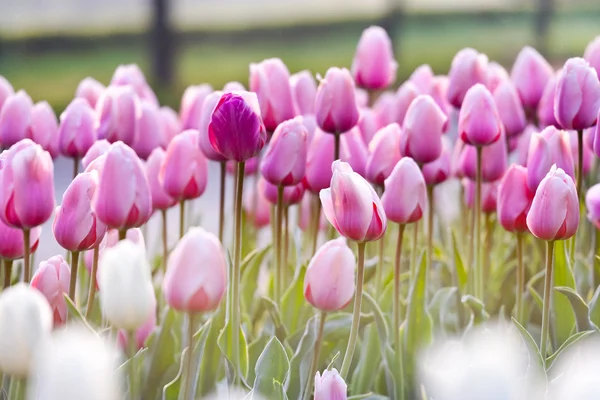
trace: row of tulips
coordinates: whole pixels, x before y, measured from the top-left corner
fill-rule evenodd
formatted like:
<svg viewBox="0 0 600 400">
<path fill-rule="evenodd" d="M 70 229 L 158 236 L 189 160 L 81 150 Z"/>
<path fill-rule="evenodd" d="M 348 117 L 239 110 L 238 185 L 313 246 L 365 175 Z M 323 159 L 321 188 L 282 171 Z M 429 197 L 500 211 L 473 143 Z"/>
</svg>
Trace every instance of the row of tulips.
<svg viewBox="0 0 600 400">
<path fill-rule="evenodd" d="M 580 224 L 580 199 L 585 198 L 584 174 L 593 182 L 594 153 L 600 155 L 600 129 L 596 124 L 600 110 L 600 38 L 589 45 L 584 58 L 571 58 L 556 72 L 534 48 L 526 47 L 519 54 L 510 73 L 472 48 L 457 52 L 447 76 L 436 76 L 427 65 L 419 67 L 395 92 L 386 90 L 394 83 L 397 67 L 389 38 L 383 29 L 371 26 L 361 36 L 351 70 L 331 67 L 318 84 L 306 70 L 292 76 L 281 59 L 270 59 L 250 66 L 249 92 L 237 81 L 216 92 L 208 85 L 190 86 L 183 95 L 179 114 L 160 104 L 137 66 L 120 66 L 107 87 L 88 77 L 82 81 L 59 122 L 46 102 L 34 104 L 27 94 L 0 78 L 0 198 L 0 252 L 4 269 L 4 289 L 0 295 L 0 370 L 12 377 L 9 390 L 22 397 L 20 381 L 29 377 L 28 398 L 119 399 L 125 387 L 113 375 L 115 358 L 100 337 L 107 336 L 125 350 L 129 397 L 190 399 L 218 388 L 217 381 L 224 380 L 228 387 L 244 386 L 263 398 L 346 399 L 349 379 L 353 396 L 375 391 L 395 399 L 415 398 L 425 380 L 416 373 L 418 353 L 430 344 L 433 330 L 444 332 L 444 326 L 432 326 L 431 308 L 444 289 L 457 299 L 455 332 L 469 327 L 462 317 L 467 310 L 473 313 L 470 326 L 488 317 L 493 259 L 490 255 L 494 241 L 502 256 L 510 251 L 493 227 L 493 214 L 502 227 L 516 238 L 514 302 L 509 302 L 516 325 L 548 369 L 560 350 L 557 346 L 582 336 L 557 339 L 551 328 L 565 322 L 552 319 L 554 258 L 567 259 L 566 274 L 574 275 L 571 265 L 588 236 L 575 237 Z M 209 161 L 220 164 L 219 223 L 218 236 L 190 225 L 185 203 L 203 195 L 207 186 Z M 31 279 L 31 255 L 38 245 L 41 225 L 52 217 L 55 240 L 70 253 L 69 264 L 59 255 L 42 262 Z M 436 213 L 453 205 L 442 183 L 457 179 L 463 181 L 465 226 L 435 224 Z M 150 267 L 141 229 L 155 212 L 161 212 L 163 244 L 160 267 Z M 55 208 L 53 161 L 58 154 L 74 159 L 74 175 L 59 207 Z M 226 258 L 226 171 L 234 173 L 232 240 Z M 451 232 L 455 260 L 450 283 L 443 282 L 444 230 Z M 600 227 L 600 185 L 588 188 L 585 200 L 590 221 Z M 272 246 L 250 250 L 244 237 L 271 223 Z M 179 205 L 179 242 L 170 250 L 167 241 L 167 209 Z M 299 203 L 298 226 L 307 234 L 291 245 L 290 208 Z M 536 311 L 528 295 L 542 277 L 545 281 Z M 65 324 L 71 318 L 84 325 L 49 337 L 52 328 Z M 536 259 L 545 240 L 546 269 L 525 263 Z M 289 300 L 297 292 L 319 312 L 312 319 L 303 302 Z M 258 290 L 259 269 L 272 249 L 270 262 L 264 265 L 266 288 Z M 332 342 L 331 324 L 340 323 L 344 338 Z M 599 280 L 593 263 L 590 267 L 592 295 Z M 585 329 L 573 316 L 567 331 Z M 587 295 L 572 291 L 588 310 Z M 14 260 L 22 258 L 24 268 L 13 270 Z M 81 257 L 89 272 L 77 273 Z M 426 220 L 423 239 L 418 229 L 423 216 Z M 78 377 L 97 374 L 92 384 Z M 456 243 L 455 236 L 462 228 L 465 240 Z M 333 228 L 324 233 L 323 215 Z M 487 233 L 482 243 L 482 213 Z M 403 248 L 410 250 L 410 260 L 404 261 Z M 536 345 L 528 331 L 539 332 Z M 558 352 L 549 357 L 548 346 Z M 99 307 L 93 300 L 100 291 Z M 416 258 L 424 243 L 421 261 Z"/>
</svg>

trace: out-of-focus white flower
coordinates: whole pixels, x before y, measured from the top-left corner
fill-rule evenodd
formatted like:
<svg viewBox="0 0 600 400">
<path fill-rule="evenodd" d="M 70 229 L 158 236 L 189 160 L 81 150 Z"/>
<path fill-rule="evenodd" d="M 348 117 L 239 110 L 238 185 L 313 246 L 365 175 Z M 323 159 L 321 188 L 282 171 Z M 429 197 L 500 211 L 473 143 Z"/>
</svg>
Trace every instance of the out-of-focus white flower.
<svg viewBox="0 0 600 400">
<path fill-rule="evenodd" d="M 216 392 L 202 399 L 207 400 L 220 400 L 224 399 L 233 400 L 265 400 L 256 394 L 252 393 L 250 394 L 242 389 L 229 388 L 225 385 L 217 385 L 217 389 Z"/>
<path fill-rule="evenodd" d="M 47 300 L 38 290 L 23 283 L 19 283 L 0 292 L 0 370 L 8 374 L 23 378 L 28 375 L 31 362 L 39 345 L 51 332 L 53 323 L 52 311 Z"/>
<path fill-rule="evenodd" d="M 119 400 L 124 398 L 120 392 L 120 380 L 117 370 L 119 357 L 115 348 L 108 345 L 103 339 L 81 326 L 71 326 L 58 331 L 42 346 L 33 363 L 31 377 L 27 393 L 28 400 Z"/>
<path fill-rule="evenodd" d="M 537 380 L 539 372 L 529 362 L 527 351 L 518 333 L 513 327 L 501 324 L 488 324 L 470 331 L 462 340 L 451 339 L 436 346 L 422 356 L 419 367 L 421 378 L 424 383 L 428 396 L 437 400 L 537 400 Z"/>
<path fill-rule="evenodd" d="M 570 348 L 556 360 L 557 364 L 553 364 L 550 371 L 553 375 L 549 377 L 551 380 L 548 389 L 548 400 L 561 400 L 565 399 L 580 400 L 593 400 L 600 399 L 600 378 L 598 373 L 600 370 L 600 340 L 596 339 L 594 340 L 584 339 L 582 342 L 575 345 Z"/>
</svg>

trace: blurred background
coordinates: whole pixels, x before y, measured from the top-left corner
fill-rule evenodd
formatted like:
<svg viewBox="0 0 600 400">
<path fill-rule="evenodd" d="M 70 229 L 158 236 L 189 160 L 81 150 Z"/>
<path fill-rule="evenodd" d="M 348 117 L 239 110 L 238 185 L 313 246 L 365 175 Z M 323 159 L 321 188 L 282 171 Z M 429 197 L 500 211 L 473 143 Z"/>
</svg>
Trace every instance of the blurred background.
<svg viewBox="0 0 600 400">
<path fill-rule="evenodd" d="M 594 0 L 210 0 L 0 0 L 0 72 L 17 88 L 24 88 L 35 101 L 46 99 L 59 112 L 69 103 L 79 81 L 86 76 L 92 76 L 107 84 L 117 64 L 138 63 L 154 86 L 162 103 L 178 107 L 181 93 L 187 85 L 207 82 L 218 88 L 228 81 L 236 80 L 247 84 L 249 63 L 273 56 L 281 57 L 292 72 L 304 69 L 323 74 L 329 65 L 350 66 L 356 43 L 362 30 L 373 23 L 387 28 L 394 41 L 398 58 L 400 79 L 407 77 L 414 68 L 423 63 L 429 63 L 436 73 L 446 73 L 453 55 L 462 47 L 471 45 L 509 68 L 518 50 L 525 44 L 533 45 L 558 66 L 566 57 L 582 54 L 586 44 L 599 33 L 600 1 Z"/>
</svg>

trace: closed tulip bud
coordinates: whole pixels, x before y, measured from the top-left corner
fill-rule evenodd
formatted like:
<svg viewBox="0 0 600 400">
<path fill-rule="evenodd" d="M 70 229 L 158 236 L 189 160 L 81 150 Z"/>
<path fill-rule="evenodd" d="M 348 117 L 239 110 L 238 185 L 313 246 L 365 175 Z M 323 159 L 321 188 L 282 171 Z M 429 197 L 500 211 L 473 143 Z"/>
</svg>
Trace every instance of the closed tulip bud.
<svg viewBox="0 0 600 400">
<path fill-rule="evenodd" d="M 0 221 L 0 257 L 4 259 L 11 260 L 22 258 L 24 254 L 23 232 L 19 229 L 10 226 Z M 38 226 L 30 230 L 30 254 L 34 253 L 38 246 L 42 228 Z"/>
<path fill-rule="evenodd" d="M 138 350 L 144 348 L 147 339 L 156 327 L 156 309 L 157 305 L 156 298 L 153 291 L 152 304 L 152 311 L 149 316 L 145 323 L 141 326 L 135 331 L 135 348 Z M 124 330 L 120 330 L 118 334 L 118 343 L 120 347 L 124 350 L 128 349 L 128 332 Z"/>
<path fill-rule="evenodd" d="M 487 70 L 487 80 L 485 84 L 488 89 L 493 93 L 495 92 L 496 88 L 506 81 L 510 80 L 509 76 L 505 68 L 501 65 L 496 62 L 489 62 Z"/>
<path fill-rule="evenodd" d="M 383 186 L 385 181 L 391 173 L 395 166 L 401 158 L 400 145 L 401 130 L 397 123 L 393 123 L 380 129 L 375 135 L 369 144 L 369 154 L 366 167 L 365 178 L 372 183 L 379 186 Z"/>
<path fill-rule="evenodd" d="M 292 186 L 285 186 L 283 192 L 283 204 L 287 206 L 299 203 L 303 197 L 306 188 L 305 187 L 303 181 L 297 184 Z M 277 204 L 278 189 L 276 185 L 274 185 L 269 182 L 265 180 L 264 187 L 264 194 L 267 200 L 272 204 Z"/>
<path fill-rule="evenodd" d="M 589 140 L 587 138 L 591 132 L 588 130 L 583 133 L 583 165 L 582 172 L 585 177 L 590 171 L 595 161 L 594 155 L 593 151 L 589 145 Z M 569 139 L 572 158 L 574 162 L 574 167 L 576 171 L 577 169 L 579 160 L 578 159 L 578 150 L 579 148 L 578 133 L 572 130 L 567 132 Z"/>
<path fill-rule="evenodd" d="M 222 91 L 226 93 L 229 92 L 233 92 L 246 91 L 246 90 L 245 86 L 241 83 L 236 81 L 232 81 L 225 84 Z"/>
<path fill-rule="evenodd" d="M 116 229 L 109 229 L 101 242 L 99 246 L 99 258 L 102 257 L 104 250 L 114 247 L 115 245 L 119 243 L 119 231 Z M 146 246 L 142 231 L 138 228 L 127 229 L 126 239 L 138 245 L 144 251 L 146 251 Z M 93 251 L 90 250 L 85 252 L 84 260 L 85 266 L 89 273 L 91 270 L 93 259 Z M 100 268 L 101 264 L 97 267 Z M 98 288 L 98 282 L 97 284 L 97 290 Z"/>
<path fill-rule="evenodd" d="M 156 148 L 149 156 L 145 164 L 145 171 L 151 190 L 152 204 L 153 210 L 165 210 L 176 204 L 176 200 L 167 193 L 160 182 L 159 179 L 160 170 L 166 156 L 166 152 L 161 148 Z"/>
<path fill-rule="evenodd" d="M 358 43 L 352 66 L 352 73 L 357 84 L 362 87 L 369 89 L 383 89 L 388 87 L 395 82 L 398 65 L 394 58 L 392 42 L 384 28 L 377 26 L 371 26 L 363 31 Z"/>
<path fill-rule="evenodd" d="M 511 78 L 521 99 L 523 105 L 528 108 L 536 109 L 541 98 L 548 81 L 554 73 L 553 69 L 546 59 L 532 47 L 525 46 L 518 55 L 513 65 L 511 72 Z"/>
<path fill-rule="evenodd" d="M 418 87 L 411 81 L 407 81 L 401 85 L 396 93 L 394 106 L 393 113 L 393 121 L 396 122 L 401 126 L 403 126 L 405 118 L 409 108 L 412 103 L 420 94 Z"/>
<path fill-rule="evenodd" d="M 434 82 L 435 76 L 431 68 L 428 64 L 423 64 L 415 69 L 410 76 L 408 80 L 415 84 L 418 89 L 420 93 L 426 94 L 430 93 Z"/>
<path fill-rule="evenodd" d="M 244 190 L 243 197 L 243 208 L 250 221 L 258 228 L 262 228 L 269 225 L 270 219 L 271 204 L 267 199 L 265 195 L 265 189 L 266 181 L 263 179 L 259 179 L 257 185 L 249 185 L 248 190 Z"/>
<path fill-rule="evenodd" d="M 304 115 L 300 118 L 305 127 L 307 131 L 307 144 L 310 144 L 314 136 L 315 131 L 317 127 L 316 119 L 314 115 Z"/>
<path fill-rule="evenodd" d="M 358 128 L 365 144 L 368 146 L 370 142 L 373 138 L 377 131 L 379 130 L 380 126 L 376 113 L 370 108 L 362 108 L 360 111 L 360 116 L 358 124 Z"/>
<path fill-rule="evenodd" d="M 40 291 L 47 300 L 52 310 L 54 321 L 54 328 L 67 322 L 67 306 L 64 296 L 69 290 L 70 275 L 71 275 L 68 263 L 59 255 L 52 257 L 46 261 L 42 261 L 39 266 L 31 281 L 31 286 Z"/>
<path fill-rule="evenodd" d="M 427 206 L 427 195 L 426 184 L 422 174 L 418 166 L 415 161 L 408 157 L 404 157 L 397 163 L 389 177 L 385 181 L 385 185 L 386 189 L 382 197 L 382 201 L 386 216 L 392 221 L 401 224 L 411 223 L 420 220 Z"/>
<path fill-rule="evenodd" d="M 563 129 L 568 129 L 581 130 L 592 126 L 596 123 L 598 110 L 600 109 L 600 83 L 595 70 L 582 58 L 570 58 L 565 64 L 558 77 L 554 101 L 554 111 L 556 119 Z"/>
<path fill-rule="evenodd" d="M 451 176 L 451 162 L 450 145 L 448 142 L 447 138 L 443 138 L 442 154 L 437 159 L 429 163 L 424 164 L 421 169 L 424 178 L 427 185 L 436 185 L 445 181 Z"/>
<path fill-rule="evenodd" d="M 575 175 L 574 165 L 568 133 L 549 126 L 540 133 L 531 135 L 530 143 L 527 162 L 528 176 L 528 184 L 531 190 L 535 190 L 554 164 L 573 179 Z"/>
<path fill-rule="evenodd" d="M 53 233 L 58 243 L 64 248 L 70 251 L 80 251 L 89 249 L 95 247 L 102 241 L 107 229 L 106 225 L 98 219 L 91 206 L 92 199 L 98 186 L 98 175 L 96 171 L 92 171 L 79 174 L 73 180 L 67 188 L 63 196 L 62 204 L 57 208 L 53 224 Z"/>
<path fill-rule="evenodd" d="M 23 139 L 27 137 L 31 116 L 31 111 L 33 107 L 33 103 L 29 95 L 24 90 L 21 90 L 11 95 L 5 100 L 0 112 L 0 142 L 4 148 L 8 148 Z"/>
<path fill-rule="evenodd" d="M 305 184 L 308 190 L 315 194 L 319 193 L 322 189 L 328 188 L 331 180 L 332 174 L 331 166 L 333 162 L 334 140 L 333 136 L 325 133 L 321 129 L 317 128 L 313 139 L 308 147 L 305 175 Z"/>
<path fill-rule="evenodd" d="M 579 222 L 579 204 L 578 197 L 573 179 L 554 164 L 548 173 L 541 182 L 535 193 L 530 210 L 527 216 L 527 225 L 531 233 L 538 238 L 547 241 L 567 239 L 574 235 L 577 230 Z"/>
<path fill-rule="evenodd" d="M 449 73 L 448 100 L 450 104 L 457 108 L 461 108 L 463 102 L 467 93 L 474 85 L 487 83 L 487 73 L 488 57 L 484 54 L 477 51 L 471 48 L 466 48 L 459 51 L 455 56 L 452 61 Z"/>
<path fill-rule="evenodd" d="M 154 310 L 154 292 L 151 279 L 150 267 L 147 262 L 143 248 L 129 240 L 120 240 L 114 247 L 105 249 L 102 255 L 98 272 L 98 283 L 101 290 L 100 302 L 103 316 L 107 319 L 112 326 L 129 331 L 135 330 L 143 325 Z"/>
<path fill-rule="evenodd" d="M 397 111 L 397 94 L 387 91 L 382 93 L 378 96 L 373 105 L 372 109 L 376 116 L 379 126 L 384 126 L 394 122 L 396 122 L 398 112 Z"/>
<path fill-rule="evenodd" d="M 331 370 L 324 370 L 322 377 L 319 372 L 316 373 L 314 387 L 315 385 L 314 400 L 347 400 L 347 386 L 343 379 L 335 368 Z"/>
<path fill-rule="evenodd" d="M 196 130 L 187 130 L 176 136 L 170 143 L 161 167 L 159 176 L 159 180 L 162 184 L 165 191 L 168 195 L 178 200 L 187 200 L 196 198 L 202 195 L 206 188 L 208 177 L 208 163 L 199 146 L 199 132 Z"/>
<path fill-rule="evenodd" d="M 352 251 L 347 245 L 345 238 L 341 237 L 327 242 L 318 249 L 309 263 L 304 280 L 304 298 L 314 307 L 325 312 L 339 311 L 349 304 L 353 297 L 355 289 L 355 276 L 356 260 Z"/>
<path fill-rule="evenodd" d="M 95 141 L 85 154 L 82 159 L 82 164 L 84 169 L 87 169 L 90 164 L 94 161 L 108 152 L 111 147 L 111 145 L 107 140 L 104 139 Z"/>
<path fill-rule="evenodd" d="M 80 98 L 86 101 L 91 108 L 95 108 L 95 107 L 105 88 L 103 84 L 91 77 L 87 77 L 80 81 L 75 93 L 75 98 Z"/>
<path fill-rule="evenodd" d="M 96 115 L 94 110 L 85 99 L 79 98 L 75 98 L 60 116 L 60 123 L 58 133 L 58 145 L 60 153 L 66 157 L 77 158 L 83 158 L 96 141 L 96 132 L 95 128 L 96 120 Z M 108 146 L 108 141 L 105 145 Z"/>
<path fill-rule="evenodd" d="M 106 224 L 109 228 L 120 229 L 127 229 L 140 226 L 147 222 L 152 213 L 152 203 L 150 186 L 145 174 L 143 165 L 133 150 L 122 142 L 118 142 L 111 145 L 111 147 L 103 158 L 99 173 L 99 183 L 92 201 L 92 209 L 96 214 L 97 218 Z"/>
<path fill-rule="evenodd" d="M 161 123 L 163 127 L 163 131 L 165 136 L 167 146 L 173 138 L 182 131 L 181 124 L 178 116 L 176 112 L 171 108 L 167 106 L 162 106 L 159 111 L 161 118 Z"/>
<path fill-rule="evenodd" d="M 136 123 L 136 131 L 135 138 L 131 147 L 141 159 L 146 160 L 150 154 L 154 149 L 159 147 L 166 148 L 168 144 L 161 115 L 158 107 L 151 103 L 143 101 L 140 107 L 140 113 Z"/>
<path fill-rule="evenodd" d="M 483 213 L 490 214 L 496 212 L 497 206 L 498 180 L 495 182 L 483 182 L 481 188 L 481 210 Z M 462 182 L 463 182 L 465 202 L 468 208 L 474 208 L 476 186 L 475 182 L 466 178 Z"/>
<path fill-rule="evenodd" d="M 500 179 L 506 170 L 508 165 L 507 156 L 506 140 L 503 133 L 500 138 L 492 144 L 483 148 L 482 153 L 482 180 L 485 182 L 491 182 Z M 476 148 L 466 144 L 463 149 L 459 160 L 459 164 L 462 171 L 462 175 L 472 180 L 476 181 L 476 161 Z"/>
<path fill-rule="evenodd" d="M 183 130 L 192 129 L 200 129 L 200 119 L 203 107 L 203 104 L 207 96 L 213 92 L 213 88 L 208 84 L 201 84 L 187 87 L 183 94 L 180 107 L 179 118 L 181 122 L 181 126 Z"/>
<path fill-rule="evenodd" d="M 598 230 L 600 227 L 600 184 L 596 184 L 591 187 L 587 190 L 585 201 L 587 212 L 587 216 L 588 220 L 594 224 Z"/>
<path fill-rule="evenodd" d="M 465 142 L 474 146 L 486 146 L 496 141 L 500 138 L 502 130 L 502 122 L 498 113 L 497 107 L 491 94 L 482 84 L 475 84 L 467 93 L 464 98 L 460 112 L 458 126 L 460 138 Z"/>
<path fill-rule="evenodd" d="M 47 300 L 39 291 L 24 283 L 20 283 L 0 291 L 0 370 L 7 374 L 21 378 L 26 378 L 30 370 L 30 366 L 39 347 L 50 334 L 52 329 L 52 312 Z"/>
<path fill-rule="evenodd" d="M 300 117 L 282 122 L 277 126 L 261 162 L 260 170 L 263 177 L 269 182 L 274 185 L 288 186 L 295 185 L 301 181 L 305 173 L 307 149 L 307 131 Z"/>
<path fill-rule="evenodd" d="M 139 98 L 149 102 L 157 106 L 159 104 L 155 94 L 149 86 L 143 73 L 137 64 L 130 64 L 128 65 L 119 65 L 114 73 L 110 83 L 111 86 L 131 86 Z"/>
<path fill-rule="evenodd" d="M 514 232 L 525 232 L 528 230 L 526 220 L 534 195 L 534 193 L 527 184 L 527 169 L 521 166 L 513 164 L 508 170 L 502 179 L 498 188 L 498 201 L 497 205 L 498 219 L 501 224 L 507 231 Z"/>
<path fill-rule="evenodd" d="M 430 93 L 432 97 L 440 108 L 446 115 L 450 115 L 450 111 L 452 107 L 448 101 L 447 95 L 449 80 L 447 76 L 442 75 L 434 77 Z M 448 128 L 449 124 L 446 124 L 446 128 Z"/>
<path fill-rule="evenodd" d="M 265 126 L 262 121 L 258 101 L 256 94 L 249 92 L 224 93 L 214 108 L 208 128 L 209 140 L 214 150 L 229 160 L 240 162 L 245 161 L 259 154 L 266 142 L 267 137 Z"/>
<path fill-rule="evenodd" d="M 40 145 L 34 143 L 28 139 L 24 139 L 0 155 L 0 207 L 0 219 L 10 226 L 22 229 L 29 229 L 41 225 L 49 219 L 54 209 L 54 195 L 53 164 L 49 153 L 43 150 Z"/>
<path fill-rule="evenodd" d="M 387 225 L 387 219 L 381 201 L 370 184 L 363 178 L 352 170 L 349 164 L 336 160 L 331 166 L 333 174 L 330 187 L 320 192 L 320 197 L 325 214 L 328 220 L 341 235 L 351 240 L 362 242 L 375 241 L 384 235 Z"/>
<path fill-rule="evenodd" d="M 206 157 L 210 160 L 220 162 L 226 161 L 227 159 L 213 148 L 210 141 L 208 128 L 211 121 L 213 110 L 214 112 L 215 107 L 223 95 L 224 92 L 216 91 L 206 96 L 202 105 L 199 120 L 199 144 L 200 148 Z"/>
<path fill-rule="evenodd" d="M 216 236 L 199 227 L 195 227 L 189 230 L 177 244 L 169 256 L 167 268 L 162 287 L 164 296 L 167 303 L 173 309 L 184 312 L 193 313 L 212 311 L 218 306 L 225 292 L 227 285 L 227 266 L 222 246 Z"/>
<path fill-rule="evenodd" d="M 537 127 L 531 124 L 528 124 L 522 134 L 518 136 L 517 141 L 516 154 L 517 152 L 517 164 L 525 167 L 527 166 L 527 162 L 531 138 L 534 133 L 540 133 Z"/>
<path fill-rule="evenodd" d="M 290 85 L 290 74 L 285 64 L 278 58 L 271 58 L 263 61 L 257 64 L 254 63 L 250 64 L 250 74 L 249 87 L 251 91 L 256 93 L 260 107 L 260 113 L 264 122 L 265 126 L 268 131 L 273 132 L 279 124 L 295 116 L 295 112 L 291 86 Z"/>
<path fill-rule="evenodd" d="M 12 95 L 14 94 L 14 90 L 12 86 L 8 80 L 2 76 L 0 74 L 0 110 L 2 109 L 3 105 L 8 98 Z"/>
<path fill-rule="evenodd" d="M 358 123 L 359 113 L 355 97 L 355 86 L 352 77 L 347 69 L 343 69 L 332 67 L 327 72 L 324 79 L 322 79 L 318 87 L 315 103 L 315 109 L 318 126 L 324 131 L 328 133 L 339 134 L 350 130 Z"/>
<path fill-rule="evenodd" d="M 600 36 L 598 36 L 589 43 L 585 50 L 584 54 L 584 58 L 596 71 L 598 76 L 600 76 Z"/>
<path fill-rule="evenodd" d="M 313 76 L 309 71 L 305 70 L 295 74 L 290 77 L 290 84 L 296 111 L 301 115 L 310 115 L 314 114 L 315 109 L 314 109 L 317 86 Z"/>
<path fill-rule="evenodd" d="M 341 136 L 340 143 L 340 157 L 341 161 L 347 162 L 355 172 L 364 177 L 365 176 L 366 166 L 368 155 L 368 151 L 358 127 L 355 127 Z"/>
<path fill-rule="evenodd" d="M 44 150 L 48 151 L 53 159 L 59 155 L 58 130 L 58 122 L 53 110 L 46 100 L 35 104 L 31 110 L 30 123 L 28 130 L 28 137 L 32 139 L 35 143 L 41 145 Z"/>
<path fill-rule="evenodd" d="M 548 126 L 553 126 L 560 127 L 554 113 L 554 101 L 557 83 L 558 79 L 558 75 L 553 75 L 548 81 L 544 90 L 541 98 L 538 105 L 537 111 L 537 115 L 539 124 L 542 128 Z"/>
<path fill-rule="evenodd" d="M 525 127 L 526 123 L 526 116 L 521 101 L 515 88 L 511 81 L 507 80 L 498 85 L 498 86 L 493 93 L 493 97 L 497 108 L 498 114 L 504 126 L 507 136 L 512 137 L 521 133 Z"/>
<path fill-rule="evenodd" d="M 121 379 L 118 362 L 119 357 L 113 344 L 104 341 L 101 336 L 82 326 L 75 325 L 61 330 L 54 335 L 42 345 L 33 363 L 27 390 L 27 400 L 50 400 L 54 399 L 71 400 L 79 399 L 94 400 L 115 400 L 122 399 L 125 395 L 120 391 Z"/>
<path fill-rule="evenodd" d="M 419 95 L 411 104 L 408 109 L 402 126 L 403 130 L 400 140 L 400 152 L 405 156 L 413 158 L 417 163 L 422 164 L 434 161 L 441 155 L 442 147 L 442 134 L 445 129 L 447 121 L 447 117 L 437 105 L 431 96 L 427 95 Z"/>
<path fill-rule="evenodd" d="M 130 86 L 108 86 L 96 104 L 96 111 L 98 116 L 97 127 L 97 135 L 98 139 L 106 139 L 111 143 L 121 141 L 129 146 L 135 141 L 136 123 L 141 111 L 140 99 Z"/>
</svg>

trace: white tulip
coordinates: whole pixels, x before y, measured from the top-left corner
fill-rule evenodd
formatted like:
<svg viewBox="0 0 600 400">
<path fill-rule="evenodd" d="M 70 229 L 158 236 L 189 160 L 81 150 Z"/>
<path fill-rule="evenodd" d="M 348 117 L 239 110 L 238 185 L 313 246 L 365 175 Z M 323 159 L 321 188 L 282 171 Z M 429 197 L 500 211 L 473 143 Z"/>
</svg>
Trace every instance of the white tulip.
<svg viewBox="0 0 600 400">
<path fill-rule="evenodd" d="M 118 400 L 124 398 L 120 392 L 120 385 L 121 381 L 117 371 L 119 354 L 101 338 L 84 327 L 78 326 L 71 326 L 56 332 L 42 347 L 32 366 L 32 373 L 27 392 L 29 400 Z"/>
<path fill-rule="evenodd" d="M 113 247 L 105 250 L 101 259 L 98 275 L 98 281 L 100 289 L 100 301 L 103 315 L 114 327 L 130 331 L 136 330 L 146 322 L 153 311 L 154 297 L 150 267 L 146 259 L 144 249 L 126 238 Z"/>
<path fill-rule="evenodd" d="M 52 310 L 45 297 L 37 290 L 24 283 L 20 283 L 1 291 L 0 296 L 0 370 L 8 374 L 22 378 L 28 375 L 32 358 L 35 354 L 39 345 L 51 332 L 53 325 Z"/>
<path fill-rule="evenodd" d="M 595 400 L 600 398 L 600 380 L 597 373 L 600 369 L 600 340 L 592 336 L 570 346 L 566 351 L 562 352 L 550 369 L 551 379 L 548 389 L 547 400 L 577 399 L 575 400 Z"/>
</svg>

